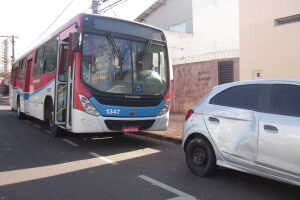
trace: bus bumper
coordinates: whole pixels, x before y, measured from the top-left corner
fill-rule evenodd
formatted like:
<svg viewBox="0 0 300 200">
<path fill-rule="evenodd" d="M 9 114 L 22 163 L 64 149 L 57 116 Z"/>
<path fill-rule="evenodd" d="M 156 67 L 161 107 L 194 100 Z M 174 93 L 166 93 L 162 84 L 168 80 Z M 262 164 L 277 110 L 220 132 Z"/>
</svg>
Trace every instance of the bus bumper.
<svg viewBox="0 0 300 200">
<path fill-rule="evenodd" d="M 135 118 L 124 118 L 112 117 L 94 116 L 82 111 L 73 108 L 72 117 L 72 132 L 77 133 L 93 133 L 116 132 L 122 132 L 122 126 L 129 126 L 133 124 L 141 127 L 145 127 L 147 128 L 140 131 L 163 131 L 167 130 L 169 118 L 169 113 L 162 116 L 153 117 Z"/>
</svg>

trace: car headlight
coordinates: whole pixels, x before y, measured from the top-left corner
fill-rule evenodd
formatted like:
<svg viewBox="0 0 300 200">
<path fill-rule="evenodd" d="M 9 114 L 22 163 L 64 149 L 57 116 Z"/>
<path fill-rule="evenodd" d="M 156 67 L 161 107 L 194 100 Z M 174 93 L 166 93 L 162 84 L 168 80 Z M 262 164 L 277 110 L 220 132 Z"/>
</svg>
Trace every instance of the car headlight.
<svg viewBox="0 0 300 200">
<path fill-rule="evenodd" d="M 160 110 L 159 116 L 162 116 L 166 114 L 169 110 L 170 101 L 169 100 L 165 100 L 165 104 L 161 111 Z"/>
<path fill-rule="evenodd" d="M 90 114 L 95 116 L 99 116 L 100 114 L 88 99 L 82 95 L 79 94 L 80 101 L 82 105 L 86 112 Z"/>
</svg>

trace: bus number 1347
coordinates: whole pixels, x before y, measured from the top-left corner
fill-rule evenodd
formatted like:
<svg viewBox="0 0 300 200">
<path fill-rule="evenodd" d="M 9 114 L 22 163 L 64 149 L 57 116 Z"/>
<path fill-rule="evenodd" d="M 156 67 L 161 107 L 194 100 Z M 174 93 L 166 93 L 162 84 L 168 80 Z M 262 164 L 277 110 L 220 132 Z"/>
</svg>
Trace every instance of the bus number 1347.
<svg viewBox="0 0 300 200">
<path fill-rule="evenodd" d="M 106 109 L 106 113 L 110 115 L 119 115 L 120 111 L 120 109 Z"/>
</svg>

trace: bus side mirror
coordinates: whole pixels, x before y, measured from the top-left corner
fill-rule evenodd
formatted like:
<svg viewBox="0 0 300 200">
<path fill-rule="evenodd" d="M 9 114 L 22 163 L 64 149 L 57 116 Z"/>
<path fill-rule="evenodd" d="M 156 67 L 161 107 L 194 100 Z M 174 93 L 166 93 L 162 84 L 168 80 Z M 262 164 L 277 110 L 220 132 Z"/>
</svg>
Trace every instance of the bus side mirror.
<svg viewBox="0 0 300 200">
<path fill-rule="evenodd" d="M 72 33 L 72 51 L 75 52 L 79 52 L 80 50 L 80 33 L 76 32 Z"/>
</svg>

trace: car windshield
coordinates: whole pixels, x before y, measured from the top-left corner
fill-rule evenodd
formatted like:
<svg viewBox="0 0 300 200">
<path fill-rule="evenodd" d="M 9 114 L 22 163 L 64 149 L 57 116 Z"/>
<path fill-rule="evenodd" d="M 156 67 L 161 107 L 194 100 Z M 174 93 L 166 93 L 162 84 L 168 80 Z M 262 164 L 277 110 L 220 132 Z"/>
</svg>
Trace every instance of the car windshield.
<svg viewBox="0 0 300 200">
<path fill-rule="evenodd" d="M 150 41 L 146 42 L 138 42 L 124 39 L 114 38 L 109 35 L 103 36 L 98 35 L 84 34 L 83 37 L 83 51 L 82 74 L 84 82 L 96 89 L 102 92 L 136 95 L 155 95 L 160 94 L 167 89 L 167 60 L 166 47 L 158 44 L 154 44 Z"/>
</svg>

